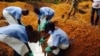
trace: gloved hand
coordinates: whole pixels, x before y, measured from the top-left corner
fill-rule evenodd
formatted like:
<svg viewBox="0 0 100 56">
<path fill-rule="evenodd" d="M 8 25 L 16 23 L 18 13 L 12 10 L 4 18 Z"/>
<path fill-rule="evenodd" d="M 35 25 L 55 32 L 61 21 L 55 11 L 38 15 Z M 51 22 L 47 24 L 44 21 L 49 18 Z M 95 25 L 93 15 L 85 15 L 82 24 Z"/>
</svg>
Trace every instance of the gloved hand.
<svg viewBox="0 0 100 56">
<path fill-rule="evenodd" d="M 41 28 L 40 29 L 40 25 L 38 25 L 38 32 L 40 32 Z"/>
<path fill-rule="evenodd" d="M 51 46 L 50 48 L 49 46 L 45 48 L 46 53 L 47 52 L 51 52 L 52 51 Z"/>
<path fill-rule="evenodd" d="M 40 44 L 43 44 L 45 41 L 46 40 L 42 37 L 39 41 Z"/>
<path fill-rule="evenodd" d="M 31 50 L 29 53 L 29 56 L 34 56 Z"/>
<path fill-rule="evenodd" d="M 29 53 L 29 56 L 34 56 L 33 53 Z"/>
<path fill-rule="evenodd" d="M 43 29 L 44 31 L 45 26 L 47 23 L 46 19 L 45 18 L 41 19 L 40 27 L 42 31 Z"/>
<path fill-rule="evenodd" d="M 42 31 L 43 29 L 44 31 L 45 25 L 47 23 L 40 23 L 42 24 L 38 25 L 38 32 Z"/>
</svg>

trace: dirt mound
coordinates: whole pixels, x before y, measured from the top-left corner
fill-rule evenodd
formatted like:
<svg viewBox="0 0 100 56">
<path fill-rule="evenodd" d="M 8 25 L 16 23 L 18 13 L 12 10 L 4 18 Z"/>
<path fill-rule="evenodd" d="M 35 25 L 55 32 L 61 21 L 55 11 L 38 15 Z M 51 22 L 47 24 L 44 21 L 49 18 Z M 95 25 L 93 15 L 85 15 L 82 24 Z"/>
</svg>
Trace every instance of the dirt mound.
<svg viewBox="0 0 100 56">
<path fill-rule="evenodd" d="M 71 43 L 70 49 L 66 51 L 66 56 L 100 56 L 100 43 L 99 45 L 100 41 L 100 22 L 98 26 L 99 27 L 91 26 L 90 23 L 90 17 L 91 13 L 90 15 L 91 9 L 91 2 L 84 2 L 80 3 L 78 8 L 86 12 L 83 14 L 79 12 L 76 13 L 76 17 L 75 18 L 67 19 L 67 20 L 64 24 L 64 22 L 67 17 L 67 16 L 69 9 L 70 5 L 65 3 L 55 4 L 49 4 L 49 6 L 55 10 L 55 15 L 52 20 L 53 21 L 57 21 L 57 26 L 61 27 L 68 35 Z M 32 24 L 33 28 L 37 29 L 37 16 L 36 14 L 32 12 L 33 8 L 32 5 L 21 2 L 8 3 L 0 2 L 0 12 L 4 7 L 12 5 L 19 6 L 23 8 L 28 8 L 30 10 L 30 14 L 27 16 L 23 16 L 22 19 L 23 23 L 26 25 L 30 24 L 31 26 Z M 62 16 L 63 14 L 63 18 Z"/>
<path fill-rule="evenodd" d="M 13 56 L 14 55 L 13 50 L 13 49 L 6 44 L 2 42 L 0 42 L 0 56 Z"/>
</svg>

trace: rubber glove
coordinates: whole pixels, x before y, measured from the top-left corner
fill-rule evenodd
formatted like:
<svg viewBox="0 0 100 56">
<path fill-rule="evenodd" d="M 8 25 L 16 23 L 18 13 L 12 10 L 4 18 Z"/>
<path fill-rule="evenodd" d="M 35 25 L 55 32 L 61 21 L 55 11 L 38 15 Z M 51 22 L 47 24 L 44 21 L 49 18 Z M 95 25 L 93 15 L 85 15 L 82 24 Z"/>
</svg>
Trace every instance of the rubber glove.
<svg viewBox="0 0 100 56">
<path fill-rule="evenodd" d="M 45 41 L 46 40 L 42 37 L 39 41 L 40 44 L 43 44 Z"/>
<path fill-rule="evenodd" d="M 44 30 L 45 26 L 47 23 L 46 19 L 42 19 L 41 21 L 43 22 L 40 23 L 41 27 L 40 25 L 41 30 Z"/>
<path fill-rule="evenodd" d="M 40 25 L 38 25 L 38 32 L 40 32 L 41 28 L 40 29 Z"/>
<path fill-rule="evenodd" d="M 50 48 L 49 46 L 45 48 L 46 53 L 47 52 L 51 52 L 52 51 L 51 46 Z"/>
<path fill-rule="evenodd" d="M 42 29 L 43 31 L 45 27 L 45 23 L 40 23 L 42 24 L 38 25 L 38 32 L 42 31 Z"/>
<path fill-rule="evenodd" d="M 29 56 L 34 56 L 31 50 L 29 53 Z"/>
</svg>

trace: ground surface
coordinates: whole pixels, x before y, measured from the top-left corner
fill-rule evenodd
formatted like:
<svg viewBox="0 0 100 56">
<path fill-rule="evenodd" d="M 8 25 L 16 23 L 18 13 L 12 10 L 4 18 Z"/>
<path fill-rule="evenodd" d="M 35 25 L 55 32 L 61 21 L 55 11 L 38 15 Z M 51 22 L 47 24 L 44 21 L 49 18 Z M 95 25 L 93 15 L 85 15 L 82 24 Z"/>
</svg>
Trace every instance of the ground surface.
<svg viewBox="0 0 100 56">
<path fill-rule="evenodd" d="M 87 13 L 83 14 L 78 12 L 79 13 L 77 13 L 75 18 L 67 19 L 67 20 L 64 24 L 65 18 L 66 20 L 69 9 L 70 5 L 65 3 L 55 4 L 47 4 L 45 3 L 43 4 L 51 7 L 55 10 L 55 15 L 52 20 L 53 21 L 57 21 L 57 26 L 61 27 L 68 35 L 71 43 L 70 50 L 69 48 L 67 52 L 66 50 L 66 55 L 69 56 L 100 56 L 100 43 L 99 45 L 100 41 L 100 20 L 98 26 L 99 27 L 91 26 L 90 23 L 90 17 L 91 13 L 90 15 L 91 7 L 91 2 L 83 2 L 79 4 L 79 8 L 85 11 Z M 1 15 L 2 16 L 1 12 L 3 8 L 5 8 L 7 6 L 12 5 L 19 6 L 23 8 L 28 8 L 30 10 L 30 14 L 28 16 L 24 16 L 23 15 L 22 20 L 25 25 L 31 24 L 29 25 L 32 25 L 34 29 L 37 29 L 37 16 L 36 14 L 32 12 L 33 7 L 29 4 L 24 3 L 22 2 L 18 2 L 10 3 L 0 2 L 0 16 L 2 19 Z M 7 24 L 5 21 L 6 20 L 0 19 L 0 26 L 3 26 Z M 63 19 L 62 16 L 62 15 L 64 15 Z"/>
</svg>

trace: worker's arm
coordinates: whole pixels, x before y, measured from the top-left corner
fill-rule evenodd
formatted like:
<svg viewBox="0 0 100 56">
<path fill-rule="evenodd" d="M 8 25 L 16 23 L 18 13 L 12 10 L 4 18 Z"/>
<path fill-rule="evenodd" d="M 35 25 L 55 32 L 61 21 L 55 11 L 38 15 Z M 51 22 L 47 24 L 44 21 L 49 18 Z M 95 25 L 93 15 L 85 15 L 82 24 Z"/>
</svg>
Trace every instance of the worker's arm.
<svg viewBox="0 0 100 56">
<path fill-rule="evenodd" d="M 22 25 L 21 20 L 22 19 L 17 19 L 18 23 L 18 24 Z"/>
</svg>

